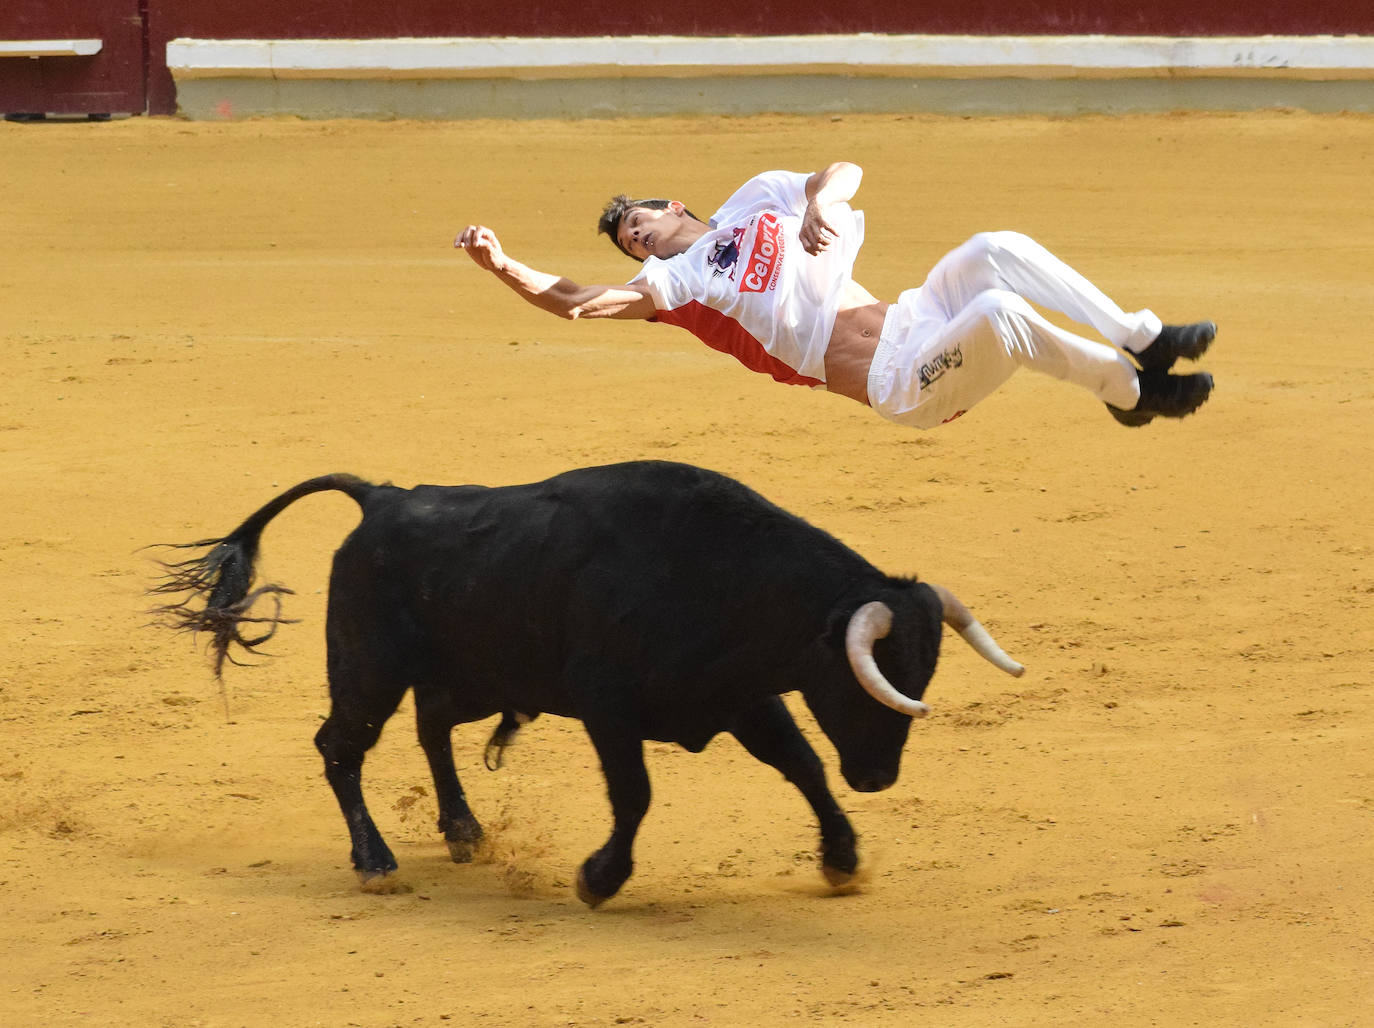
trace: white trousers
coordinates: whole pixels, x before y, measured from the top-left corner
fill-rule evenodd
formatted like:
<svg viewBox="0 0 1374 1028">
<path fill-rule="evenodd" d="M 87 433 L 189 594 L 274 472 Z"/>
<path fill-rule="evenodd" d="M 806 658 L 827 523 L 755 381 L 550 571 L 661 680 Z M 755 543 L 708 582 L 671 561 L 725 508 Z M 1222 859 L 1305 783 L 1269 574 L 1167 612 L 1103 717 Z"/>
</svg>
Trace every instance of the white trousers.
<svg viewBox="0 0 1374 1028">
<path fill-rule="evenodd" d="M 868 391 L 871 406 L 886 419 L 916 428 L 931 428 L 960 415 L 1000 386 L 1019 367 L 1026 367 L 1086 388 L 1100 400 L 1123 409 L 1133 409 L 1140 396 L 1135 367 L 1116 347 L 1139 353 L 1161 332 L 1161 320 L 1147 309 L 1129 315 L 1080 274 L 1030 238 L 1014 231 L 977 234 L 941 259 L 920 288 L 904 291 L 889 309 L 869 376 Z M 1111 345 L 1080 337 L 1055 326 L 1030 306 L 1032 302 L 1096 329 Z"/>
</svg>

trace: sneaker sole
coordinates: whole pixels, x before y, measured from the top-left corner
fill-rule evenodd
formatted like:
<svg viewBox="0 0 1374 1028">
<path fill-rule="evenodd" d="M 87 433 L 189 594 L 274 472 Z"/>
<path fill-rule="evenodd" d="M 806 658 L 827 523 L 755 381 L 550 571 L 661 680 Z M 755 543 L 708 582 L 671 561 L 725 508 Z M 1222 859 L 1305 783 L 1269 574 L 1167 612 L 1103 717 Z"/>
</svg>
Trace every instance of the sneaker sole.
<svg viewBox="0 0 1374 1028">
<path fill-rule="evenodd" d="M 1177 360 L 1181 359 L 1195 361 L 1205 355 L 1217 334 L 1216 322 L 1197 323 L 1207 326 L 1207 330 L 1188 344 L 1177 344 L 1171 347 L 1168 352 L 1152 359 L 1148 347 L 1143 353 L 1135 356 L 1142 370 L 1159 371 L 1169 371 Z"/>
<path fill-rule="evenodd" d="M 1210 346 L 1215 339 L 1217 332 L 1217 325 L 1213 322 L 1204 322 L 1208 327 L 1206 332 L 1195 340 L 1190 346 L 1177 348 L 1176 354 L 1178 358 L 1195 361 L 1205 355 Z"/>
<path fill-rule="evenodd" d="M 1215 383 L 1211 373 L 1199 372 L 1184 376 L 1173 376 L 1166 373 L 1144 372 L 1141 379 L 1150 374 L 1165 375 L 1170 378 L 1185 378 L 1193 382 L 1187 394 L 1179 397 L 1177 407 L 1172 403 L 1161 404 L 1157 399 L 1142 397 L 1142 403 L 1147 407 L 1147 412 L 1155 416 L 1177 419 L 1191 415 L 1207 402 L 1214 390 Z M 1160 409 L 1165 406 L 1172 409 Z"/>
<path fill-rule="evenodd" d="M 1106 404 L 1109 411 L 1114 419 L 1119 423 L 1127 427 L 1141 427 L 1151 422 L 1156 416 L 1152 413 L 1145 413 L 1132 410 L 1126 410 Z"/>
</svg>

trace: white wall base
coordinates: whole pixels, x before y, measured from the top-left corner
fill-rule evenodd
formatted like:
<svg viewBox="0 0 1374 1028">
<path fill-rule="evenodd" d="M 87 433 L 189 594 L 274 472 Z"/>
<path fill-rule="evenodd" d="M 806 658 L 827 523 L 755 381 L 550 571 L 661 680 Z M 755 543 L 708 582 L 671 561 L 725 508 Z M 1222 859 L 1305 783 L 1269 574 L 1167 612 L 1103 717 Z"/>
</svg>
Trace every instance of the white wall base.
<svg viewBox="0 0 1374 1028">
<path fill-rule="evenodd" d="M 1204 109 L 1237 110 L 1289 107 L 1313 111 L 1374 111 L 1374 37 L 1257 37 L 1253 39 L 1170 39 L 1151 37 L 952 37 L 866 35 L 713 39 L 645 37 L 577 39 L 173 40 L 166 48 L 182 114 L 196 119 L 283 114 L 311 117 L 469 118 L 474 117 L 596 117 L 704 114 L 892 112 L 1076 114 Z"/>
</svg>

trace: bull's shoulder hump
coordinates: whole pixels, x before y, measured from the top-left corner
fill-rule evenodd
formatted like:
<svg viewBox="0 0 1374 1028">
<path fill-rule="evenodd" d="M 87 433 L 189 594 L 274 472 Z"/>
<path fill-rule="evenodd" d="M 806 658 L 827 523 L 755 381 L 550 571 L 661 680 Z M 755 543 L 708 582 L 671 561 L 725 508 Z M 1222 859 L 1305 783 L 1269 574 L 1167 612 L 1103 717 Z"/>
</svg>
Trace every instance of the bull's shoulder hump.
<svg viewBox="0 0 1374 1028">
<path fill-rule="evenodd" d="M 557 492 L 570 489 L 599 494 L 609 498 L 656 493 L 665 499 L 687 497 L 731 496 L 767 502 L 753 490 L 737 480 L 717 471 L 686 463 L 658 460 L 642 460 L 575 469 L 536 484 Z"/>
<path fill-rule="evenodd" d="M 640 460 L 574 469 L 552 478 L 548 482 L 575 480 L 600 481 L 621 487 L 639 484 L 679 483 L 684 484 L 709 482 L 734 483 L 733 479 L 718 472 L 687 463 L 661 460 Z"/>
</svg>

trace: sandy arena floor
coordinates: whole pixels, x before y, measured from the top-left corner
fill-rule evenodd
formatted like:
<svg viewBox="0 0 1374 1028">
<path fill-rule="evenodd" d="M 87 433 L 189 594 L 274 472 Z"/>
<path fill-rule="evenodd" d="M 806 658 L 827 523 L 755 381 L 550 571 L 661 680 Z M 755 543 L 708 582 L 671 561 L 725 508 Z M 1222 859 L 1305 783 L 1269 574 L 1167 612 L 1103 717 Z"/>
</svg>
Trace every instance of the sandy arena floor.
<svg viewBox="0 0 1374 1028">
<path fill-rule="evenodd" d="M 1374 118 L 1278 114 L 1105 119 L 783 118 L 511 124 L 131 120 L 106 124 L 0 125 L 0 439 L 4 673 L 0 677 L 0 1021 L 7 1025 L 785 1025 L 1358 1025 L 1374 1010 L 1374 563 L 1374 277 Z M 336 494 L 302 501 L 267 530 L 263 574 L 297 589 L 271 660 L 228 672 L 224 699 L 192 640 L 147 627 L 148 544 L 220 534 L 290 483 L 331 470 L 410 483 L 525 482 L 574 466 L 645 457 L 690 461 L 733 474 L 896 573 L 916 573 L 954 588 L 1030 672 L 1018 683 L 950 644 L 894 789 L 860 796 L 839 781 L 832 749 L 795 703 L 860 834 L 867 875 L 854 895 L 829 896 L 814 862 L 815 825 L 797 793 L 726 738 L 699 756 L 651 744 L 655 803 L 640 835 L 637 872 L 617 898 L 589 913 L 570 888 L 576 867 L 609 829 L 600 772 L 579 725 L 549 717 L 532 725 L 499 774 L 481 768 L 487 723 L 456 732 L 460 774 L 493 842 L 480 863 L 455 867 L 433 829 L 434 799 L 407 702 L 366 765 L 367 797 L 412 892 L 364 896 L 348 866 L 347 836 L 310 739 L 324 714 L 323 592 L 331 553 L 357 520 L 353 503 Z M 1131 308 L 1150 305 L 1168 320 L 1217 319 L 1216 397 L 1196 418 L 1129 432 L 1080 391 L 1024 372 L 962 420 L 926 435 L 888 425 L 847 399 L 779 386 L 661 326 L 563 323 L 525 306 L 450 247 L 467 221 L 492 224 L 515 256 L 584 281 L 623 281 L 634 269 L 593 233 L 601 203 L 617 190 L 674 195 L 706 214 L 745 176 L 772 166 L 810 170 L 839 157 L 864 164 L 868 238 L 856 277 L 888 299 L 974 230 L 1016 227 L 1042 240 Z"/>
</svg>

